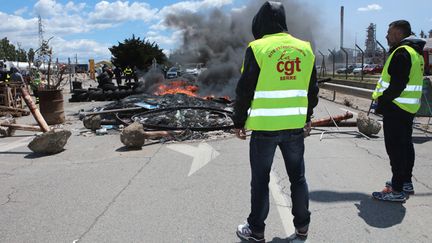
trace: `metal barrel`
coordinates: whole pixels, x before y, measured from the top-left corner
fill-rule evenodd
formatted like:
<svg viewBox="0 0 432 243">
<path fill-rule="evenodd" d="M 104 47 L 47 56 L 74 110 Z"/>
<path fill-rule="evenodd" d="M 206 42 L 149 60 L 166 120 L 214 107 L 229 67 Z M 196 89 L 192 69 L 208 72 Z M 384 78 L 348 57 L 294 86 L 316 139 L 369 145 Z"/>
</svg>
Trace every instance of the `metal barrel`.
<svg viewBox="0 0 432 243">
<path fill-rule="evenodd" d="M 49 125 L 60 124 L 65 122 L 64 105 L 63 95 L 61 90 L 38 90 L 39 100 L 39 106 L 41 114 Z"/>
</svg>

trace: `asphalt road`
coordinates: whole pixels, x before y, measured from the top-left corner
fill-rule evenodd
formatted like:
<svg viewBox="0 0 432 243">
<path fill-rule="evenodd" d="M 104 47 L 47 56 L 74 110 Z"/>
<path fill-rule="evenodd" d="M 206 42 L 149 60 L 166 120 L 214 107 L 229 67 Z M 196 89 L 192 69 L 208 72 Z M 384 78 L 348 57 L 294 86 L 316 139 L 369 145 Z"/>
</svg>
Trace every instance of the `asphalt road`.
<svg viewBox="0 0 432 243">
<path fill-rule="evenodd" d="M 249 212 L 250 202 L 250 172 L 248 158 L 248 141 L 242 141 L 233 137 L 213 140 L 162 144 L 147 144 L 141 150 L 129 151 L 124 149 L 117 134 L 83 136 L 81 122 L 71 115 L 80 109 L 99 105 L 103 103 L 66 103 L 67 122 L 64 126 L 74 132 L 63 152 L 50 156 L 36 157 L 26 146 L 33 136 L 32 132 L 18 132 L 15 137 L 0 138 L 0 242 L 220 242 L 240 242 L 235 233 L 236 226 L 245 220 Z M 391 175 L 382 134 L 369 140 L 355 133 L 327 134 L 320 140 L 322 130 L 313 130 L 313 134 L 306 139 L 306 174 L 310 191 L 310 208 L 312 215 L 308 242 L 432 242 L 432 178 L 431 136 L 415 129 L 414 136 L 416 155 L 416 164 L 414 170 L 414 184 L 416 192 L 405 204 L 380 202 L 370 198 L 371 191 L 381 190 Z M 271 207 L 267 221 L 266 238 L 267 242 L 283 242 L 293 231 L 292 218 L 290 214 L 289 183 L 283 164 L 282 157 L 279 151 L 275 157 L 270 186 Z M 321 99 L 315 114 L 316 118 L 327 116 L 327 111 L 332 114 L 343 114 L 347 108 Z M 323 129 L 336 132 L 336 127 Z M 31 116 L 21 120 L 31 122 Z M 352 128 L 339 128 L 343 130 L 355 130 Z"/>
</svg>

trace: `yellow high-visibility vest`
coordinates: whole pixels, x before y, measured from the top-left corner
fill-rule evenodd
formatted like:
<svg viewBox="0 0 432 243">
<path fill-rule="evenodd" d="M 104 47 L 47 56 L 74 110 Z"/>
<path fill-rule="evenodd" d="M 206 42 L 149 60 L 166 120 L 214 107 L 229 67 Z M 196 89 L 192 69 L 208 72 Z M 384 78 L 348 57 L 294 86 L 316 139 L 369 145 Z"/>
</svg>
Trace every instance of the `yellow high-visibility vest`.
<svg viewBox="0 0 432 243">
<path fill-rule="evenodd" d="M 306 120 L 308 101 L 307 95 L 315 57 L 309 42 L 302 41 L 286 33 L 278 33 L 276 34 L 266 35 L 260 39 L 253 41 L 249 44 L 260 68 L 260 72 L 254 96 L 248 116 L 245 127 L 250 130 L 273 131 L 288 129 L 295 129 L 304 127 Z"/>
<path fill-rule="evenodd" d="M 418 53 L 411 47 L 407 45 L 402 45 L 394 50 L 389 57 L 384 65 L 381 77 L 377 83 L 375 90 L 372 95 L 372 98 L 375 100 L 382 96 L 384 91 L 390 86 L 391 77 L 388 72 L 388 68 L 392 58 L 397 50 L 401 48 L 405 48 L 410 55 L 412 63 L 409 76 L 409 80 L 405 88 L 399 97 L 395 98 L 392 102 L 402 109 L 408 112 L 415 114 L 419 110 L 421 102 L 422 88 L 423 82 L 424 64 L 424 60 L 422 56 Z"/>
<path fill-rule="evenodd" d="M 132 69 L 131 68 L 127 68 L 124 70 L 124 74 L 127 75 L 133 74 L 132 73 Z"/>
</svg>

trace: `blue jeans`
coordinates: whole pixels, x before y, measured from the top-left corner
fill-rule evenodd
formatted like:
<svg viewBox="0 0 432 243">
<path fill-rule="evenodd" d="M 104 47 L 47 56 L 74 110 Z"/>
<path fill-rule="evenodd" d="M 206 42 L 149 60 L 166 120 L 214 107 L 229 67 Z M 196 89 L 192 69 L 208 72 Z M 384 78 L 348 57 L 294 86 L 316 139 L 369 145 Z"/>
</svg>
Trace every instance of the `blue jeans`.
<svg viewBox="0 0 432 243">
<path fill-rule="evenodd" d="M 292 213 L 294 217 L 294 225 L 297 229 L 308 225 L 310 221 L 309 200 L 308 189 L 305 177 L 304 158 L 304 137 L 302 129 L 290 129 L 292 130 L 272 131 L 253 131 L 251 136 L 250 145 L 250 161 L 252 178 L 251 181 L 251 212 L 247 220 L 252 231 L 259 233 L 264 232 L 265 226 L 264 222 L 268 215 L 269 209 L 269 189 L 270 173 L 276 148 L 278 145 L 283 156 L 287 173 L 291 184 Z"/>
</svg>

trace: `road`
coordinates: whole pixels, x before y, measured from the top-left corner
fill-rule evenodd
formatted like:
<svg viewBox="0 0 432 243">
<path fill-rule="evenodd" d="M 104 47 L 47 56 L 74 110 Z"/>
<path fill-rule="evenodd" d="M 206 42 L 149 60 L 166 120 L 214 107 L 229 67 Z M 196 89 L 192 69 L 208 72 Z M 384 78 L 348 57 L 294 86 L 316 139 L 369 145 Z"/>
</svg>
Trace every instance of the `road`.
<svg viewBox="0 0 432 243">
<path fill-rule="evenodd" d="M 80 109 L 101 105 L 102 103 L 66 103 L 67 121 L 65 125 L 73 134 L 63 152 L 51 156 L 37 157 L 26 146 L 33 136 L 32 132 L 18 132 L 14 137 L 0 138 L 0 242 L 212 242 L 240 242 L 235 233 L 236 226 L 244 221 L 249 213 L 250 201 L 250 172 L 248 158 L 248 141 L 242 141 L 232 137 L 212 140 L 161 144 L 147 144 L 140 150 L 129 151 L 124 149 L 117 133 L 102 136 L 88 135 L 83 132 L 82 123 L 72 115 Z M 382 189 L 386 180 L 391 176 L 382 134 L 369 140 L 352 133 L 344 134 L 327 134 L 320 140 L 322 130 L 314 130 L 306 140 L 306 174 L 310 191 L 310 208 L 312 215 L 308 242 L 432 242 L 432 178 L 431 135 L 415 129 L 414 136 L 416 155 L 416 164 L 414 170 L 414 183 L 416 194 L 403 204 L 379 202 L 370 198 L 371 191 Z M 271 208 L 267 221 L 266 238 L 267 242 L 283 242 L 293 232 L 292 217 L 290 213 L 289 182 L 283 167 L 282 155 L 278 152 L 275 157 L 270 186 Z M 358 111 L 321 99 L 315 113 L 316 118 L 327 116 L 327 110 L 332 114 L 343 114 L 345 110 Z M 21 120 L 31 122 L 31 117 L 26 117 Z M 323 128 L 333 131 L 337 128 Z M 344 131 L 353 128 L 339 128 Z"/>
</svg>

